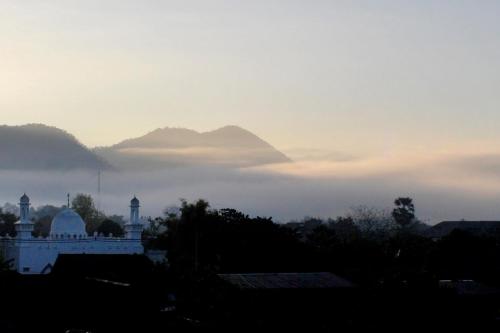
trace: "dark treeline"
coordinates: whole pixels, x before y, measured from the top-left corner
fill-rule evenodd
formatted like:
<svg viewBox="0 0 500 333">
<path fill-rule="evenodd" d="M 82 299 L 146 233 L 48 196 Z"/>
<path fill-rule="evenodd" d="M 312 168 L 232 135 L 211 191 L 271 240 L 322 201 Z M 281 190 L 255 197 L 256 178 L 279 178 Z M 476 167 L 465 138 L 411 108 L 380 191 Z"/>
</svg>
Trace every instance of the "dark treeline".
<svg viewBox="0 0 500 333">
<path fill-rule="evenodd" d="M 146 247 L 167 250 L 171 274 L 182 280 L 209 276 L 218 273 L 331 271 L 364 286 L 430 285 L 442 279 L 472 279 L 495 285 L 500 281 L 500 247 L 497 241 L 498 235 L 479 236 L 457 230 L 439 240 L 429 238 L 423 235 L 428 226 L 420 222 L 415 215 L 415 208 L 411 198 L 398 198 L 393 209 L 385 211 L 364 207 L 355 207 L 347 216 L 324 220 L 309 217 L 303 221 L 283 224 L 274 223 L 271 218 L 251 217 L 233 209 L 210 209 L 209 203 L 202 200 L 191 203 L 183 201 L 179 213 L 168 213 L 163 217 L 151 221 L 151 227 L 145 231 Z"/>
<path fill-rule="evenodd" d="M 219 273 L 330 271 L 350 279 L 360 285 L 373 286 L 385 286 L 407 284 L 432 284 L 441 279 L 472 279 L 491 285 L 500 284 L 500 234 L 477 235 L 458 230 L 440 239 L 426 238 L 425 231 L 429 226 L 419 221 L 411 198 L 397 198 L 392 209 L 380 210 L 363 206 L 354 207 L 347 215 L 333 219 L 307 218 L 298 222 L 276 223 L 269 217 L 251 217 L 234 209 L 211 209 L 209 203 L 203 200 L 192 202 L 182 201 L 179 209 L 166 211 L 164 216 L 151 219 L 143 234 L 145 248 L 167 250 L 169 274 L 182 281 L 207 277 Z M 98 211 L 90 195 L 79 194 L 71 201 L 71 207 L 80 214 L 86 223 L 88 234 L 123 236 L 123 216 L 108 216 Z M 65 207 L 47 205 L 32 209 L 30 215 L 35 225 L 34 236 L 48 236 L 52 218 Z M 14 223 L 18 220 L 15 206 L 6 204 L 0 211 L 0 236 L 15 235 Z"/>
</svg>

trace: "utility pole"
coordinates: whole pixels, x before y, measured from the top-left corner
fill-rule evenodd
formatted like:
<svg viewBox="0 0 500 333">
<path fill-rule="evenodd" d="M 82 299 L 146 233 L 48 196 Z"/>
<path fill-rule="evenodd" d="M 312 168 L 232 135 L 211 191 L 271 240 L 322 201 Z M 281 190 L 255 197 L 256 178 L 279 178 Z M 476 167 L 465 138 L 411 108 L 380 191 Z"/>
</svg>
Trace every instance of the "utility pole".
<svg viewBox="0 0 500 333">
<path fill-rule="evenodd" d="M 101 206 L 100 208 L 101 204 L 101 171 L 99 168 L 98 173 L 98 184 L 97 193 L 98 191 L 97 198 L 97 218 L 99 221 L 99 217 Z"/>
</svg>

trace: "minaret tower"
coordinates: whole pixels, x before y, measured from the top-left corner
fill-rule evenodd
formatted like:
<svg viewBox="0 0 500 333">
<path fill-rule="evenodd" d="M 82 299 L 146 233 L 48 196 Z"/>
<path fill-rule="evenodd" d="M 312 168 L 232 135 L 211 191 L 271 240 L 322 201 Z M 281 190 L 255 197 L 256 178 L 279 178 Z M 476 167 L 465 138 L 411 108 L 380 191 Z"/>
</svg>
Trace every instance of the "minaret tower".
<svg viewBox="0 0 500 333">
<path fill-rule="evenodd" d="M 22 194 L 24 195 L 20 198 L 20 221 L 16 222 L 15 227 L 17 234 L 17 239 L 21 239 L 23 240 L 32 238 L 32 232 L 34 228 L 34 224 L 29 220 L 30 199 L 26 194 Z"/>
<path fill-rule="evenodd" d="M 130 207 L 130 218 L 129 222 L 125 225 L 126 237 L 127 239 L 140 240 L 142 232 L 143 227 L 139 219 L 139 211 L 140 203 L 138 199 L 134 196 L 135 197 L 131 200 Z"/>
</svg>

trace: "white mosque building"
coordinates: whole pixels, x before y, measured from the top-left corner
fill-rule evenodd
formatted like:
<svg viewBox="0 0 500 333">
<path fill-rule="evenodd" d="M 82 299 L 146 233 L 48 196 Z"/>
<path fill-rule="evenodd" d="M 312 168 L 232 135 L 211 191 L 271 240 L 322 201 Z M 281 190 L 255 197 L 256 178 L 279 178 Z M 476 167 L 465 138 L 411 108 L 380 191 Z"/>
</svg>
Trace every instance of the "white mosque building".
<svg viewBox="0 0 500 333">
<path fill-rule="evenodd" d="M 35 225 L 29 219 L 30 198 L 25 194 L 20 198 L 20 221 L 16 222 L 15 227 L 18 234 L 14 237 L 0 237 L 0 252 L 5 260 L 11 264 L 11 268 L 22 274 L 46 274 L 50 272 L 59 254 L 143 254 L 144 250 L 141 241 L 142 226 L 139 216 L 140 201 L 135 197 L 130 201 L 130 220 L 125 226 L 125 237 L 104 237 L 96 234 L 89 236 L 86 232 L 85 223 L 77 213 L 69 208 L 64 209 L 53 218 L 49 236 L 45 238 L 31 236 Z"/>
</svg>

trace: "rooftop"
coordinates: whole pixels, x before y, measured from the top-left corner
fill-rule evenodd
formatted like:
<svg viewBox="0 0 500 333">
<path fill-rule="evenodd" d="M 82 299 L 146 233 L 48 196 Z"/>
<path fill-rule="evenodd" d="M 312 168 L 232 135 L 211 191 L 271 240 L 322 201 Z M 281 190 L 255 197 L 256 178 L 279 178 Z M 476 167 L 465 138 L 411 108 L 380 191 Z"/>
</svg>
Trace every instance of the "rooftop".
<svg viewBox="0 0 500 333">
<path fill-rule="evenodd" d="M 438 238 L 443 237 L 448 235 L 454 230 L 458 230 L 467 231 L 476 234 L 483 234 L 496 232 L 500 232 L 500 221 L 483 221 L 479 220 L 475 221 L 462 221 L 444 221 L 435 225 L 427 230 L 424 234 L 429 237 Z"/>
<path fill-rule="evenodd" d="M 316 272 L 312 273 L 261 273 L 239 274 L 219 274 L 218 277 L 236 287 L 240 289 L 309 289 L 332 288 L 351 288 L 355 286 L 352 283 L 331 273 L 325 272 Z"/>
</svg>

